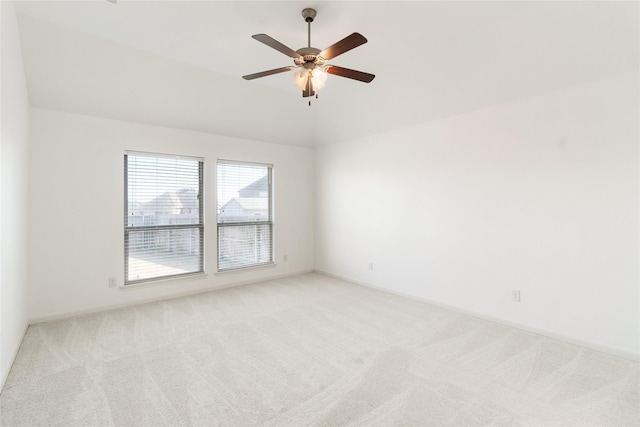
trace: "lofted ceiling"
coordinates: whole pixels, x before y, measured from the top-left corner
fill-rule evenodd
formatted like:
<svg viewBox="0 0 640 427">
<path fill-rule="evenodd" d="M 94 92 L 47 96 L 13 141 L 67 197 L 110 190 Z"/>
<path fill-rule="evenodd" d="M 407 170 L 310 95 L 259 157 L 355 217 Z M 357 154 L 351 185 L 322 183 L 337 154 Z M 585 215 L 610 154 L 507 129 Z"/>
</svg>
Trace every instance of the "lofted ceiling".
<svg viewBox="0 0 640 427">
<path fill-rule="evenodd" d="M 142 1 L 120 0 L 116 3 L 101 1 L 16 1 L 30 102 L 32 106 L 279 143 L 311 147 L 343 141 L 514 100 L 555 89 L 621 73 L 639 72 L 639 2 L 554 2 L 288 1 Z M 241 80 L 242 75 L 293 64 L 290 58 L 252 39 L 251 34 L 266 33 L 295 50 L 306 45 L 307 27 L 300 12 L 310 6 L 319 12 L 312 26 L 312 46 L 322 49 L 357 30 L 370 42 L 332 60 L 333 64 L 377 74 L 371 84 L 331 76 L 310 107 L 287 73 L 250 81 Z"/>
</svg>

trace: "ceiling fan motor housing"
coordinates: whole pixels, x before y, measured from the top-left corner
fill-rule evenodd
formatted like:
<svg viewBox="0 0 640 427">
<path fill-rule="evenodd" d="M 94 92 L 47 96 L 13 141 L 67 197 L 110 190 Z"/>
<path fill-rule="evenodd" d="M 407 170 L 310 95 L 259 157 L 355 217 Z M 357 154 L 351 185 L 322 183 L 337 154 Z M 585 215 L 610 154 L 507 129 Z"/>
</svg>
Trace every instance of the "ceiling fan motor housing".
<svg viewBox="0 0 640 427">
<path fill-rule="evenodd" d="M 321 50 L 313 47 L 305 47 L 297 50 L 296 52 L 301 55 L 301 58 L 293 60 L 298 65 L 313 64 L 320 65 L 325 62 L 321 57 L 317 57 Z"/>
</svg>

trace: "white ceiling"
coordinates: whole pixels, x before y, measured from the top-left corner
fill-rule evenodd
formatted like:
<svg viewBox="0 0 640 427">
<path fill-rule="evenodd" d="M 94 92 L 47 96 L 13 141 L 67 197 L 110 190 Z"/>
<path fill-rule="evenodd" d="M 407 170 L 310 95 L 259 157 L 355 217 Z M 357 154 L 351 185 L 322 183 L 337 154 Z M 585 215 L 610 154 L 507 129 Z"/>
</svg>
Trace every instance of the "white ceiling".
<svg viewBox="0 0 640 427">
<path fill-rule="evenodd" d="M 279 1 L 120 1 L 116 4 L 100 1 L 22 1 L 17 6 L 30 102 L 33 106 L 208 132 L 278 143 L 311 146 L 339 142 L 533 95 L 561 87 L 621 73 L 639 71 L 639 2 L 519 2 Z M 288 74 L 279 74 L 252 81 L 241 80 L 242 75 L 293 64 L 290 58 L 250 38 L 251 34 L 266 33 L 295 50 L 306 45 L 306 24 L 300 14 L 304 7 L 314 7 L 319 14 L 312 26 L 312 45 L 321 49 L 356 31 L 368 38 L 368 43 L 332 60 L 333 64 L 377 74 L 370 85 L 333 75 L 309 108 Z"/>
</svg>

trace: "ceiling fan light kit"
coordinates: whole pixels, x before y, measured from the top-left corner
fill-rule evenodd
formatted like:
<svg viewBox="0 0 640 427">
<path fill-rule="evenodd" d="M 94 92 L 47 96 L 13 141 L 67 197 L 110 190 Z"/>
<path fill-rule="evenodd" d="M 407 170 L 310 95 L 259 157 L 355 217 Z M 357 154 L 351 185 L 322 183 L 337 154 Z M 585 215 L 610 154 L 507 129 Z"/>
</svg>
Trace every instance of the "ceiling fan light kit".
<svg viewBox="0 0 640 427">
<path fill-rule="evenodd" d="M 249 80 L 294 70 L 294 84 L 301 89 L 303 97 L 317 96 L 316 92 L 325 85 L 329 74 L 340 76 L 363 82 L 370 83 L 376 75 L 359 71 L 336 66 L 326 63 L 332 59 L 367 42 L 366 38 L 358 33 L 353 33 L 329 47 L 321 51 L 321 50 L 311 46 L 311 25 L 317 14 L 313 8 L 305 8 L 301 13 L 308 25 L 308 45 L 295 51 L 265 34 L 256 34 L 251 37 L 292 58 L 295 65 L 265 71 L 243 76 L 244 80 Z"/>
</svg>

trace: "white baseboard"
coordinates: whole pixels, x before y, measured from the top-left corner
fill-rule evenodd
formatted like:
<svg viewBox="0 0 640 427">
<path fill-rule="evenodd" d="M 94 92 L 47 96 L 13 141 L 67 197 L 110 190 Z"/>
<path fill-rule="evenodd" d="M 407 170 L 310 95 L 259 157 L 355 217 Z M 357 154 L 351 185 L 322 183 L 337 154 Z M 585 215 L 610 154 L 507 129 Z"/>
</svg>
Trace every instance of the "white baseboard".
<svg viewBox="0 0 640 427">
<path fill-rule="evenodd" d="M 153 302 L 178 298 L 202 293 L 258 283 L 314 272 L 316 270 L 310 269 L 283 274 L 271 276 L 266 278 L 242 280 L 234 283 L 211 287 L 207 287 L 183 292 L 173 293 L 169 295 L 134 301 L 116 304 L 111 304 L 91 307 L 86 309 L 75 310 L 43 316 L 35 317 L 29 320 L 29 324 L 35 324 L 64 319 L 76 316 L 101 312 L 145 304 Z"/>
<path fill-rule="evenodd" d="M 24 327 L 21 335 L 22 337 L 18 346 L 15 348 L 11 357 L 11 363 L 7 365 L 9 367 L 1 373 L 0 386 L 0 394 L 1 394 L 14 362 L 16 358 L 25 336 L 29 326 L 28 322 Z"/>
<path fill-rule="evenodd" d="M 640 362 L 640 355 L 622 349 L 582 340 L 548 331 L 513 322 L 500 318 L 442 303 L 425 298 L 371 284 L 321 270 L 316 270 L 314 272 L 330 277 L 346 281 L 351 283 L 419 301 L 474 317 L 512 327 L 531 333 L 542 336 L 567 342 L 573 344 L 633 361 Z"/>
</svg>

